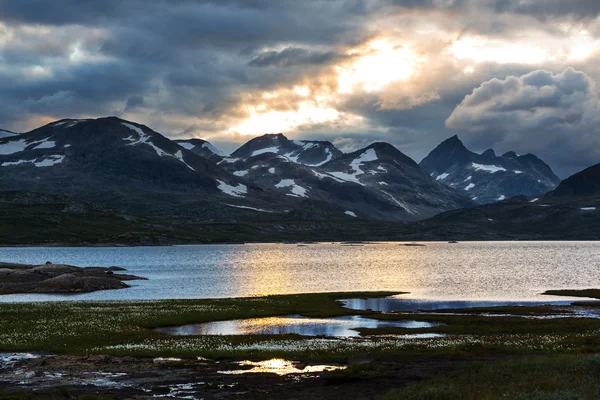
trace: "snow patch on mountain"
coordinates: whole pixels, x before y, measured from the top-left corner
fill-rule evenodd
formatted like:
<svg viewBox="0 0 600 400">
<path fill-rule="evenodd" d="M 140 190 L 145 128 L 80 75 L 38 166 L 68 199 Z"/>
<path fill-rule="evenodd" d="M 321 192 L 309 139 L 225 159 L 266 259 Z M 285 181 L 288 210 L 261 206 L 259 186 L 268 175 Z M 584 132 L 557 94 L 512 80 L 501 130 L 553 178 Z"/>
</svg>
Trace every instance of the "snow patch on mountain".
<svg viewBox="0 0 600 400">
<path fill-rule="evenodd" d="M 49 141 L 50 137 L 39 142 L 39 144 L 32 149 L 47 149 L 54 148 L 56 144 L 55 143 L 54 141 Z"/>
<path fill-rule="evenodd" d="M 352 162 L 350 165 L 356 172 L 356 175 L 360 175 L 365 173 L 360 169 L 361 165 L 365 162 L 376 161 L 378 158 L 375 150 L 371 148 L 372 149 L 368 149 Z"/>
<path fill-rule="evenodd" d="M 24 164 L 33 164 L 37 167 L 48 167 L 56 165 L 62 163 L 65 157 L 64 155 L 50 155 L 37 162 L 38 159 L 26 160 L 21 160 L 9 162 L 2 163 L 2 167 L 12 166 L 16 166 Z"/>
<path fill-rule="evenodd" d="M 448 173 L 444 173 L 439 175 L 436 177 L 436 180 L 442 180 L 448 177 L 449 175 Z"/>
<path fill-rule="evenodd" d="M 476 171 L 483 171 L 491 173 L 494 173 L 502 171 L 506 171 L 506 169 L 505 168 L 494 165 L 486 165 L 475 163 L 473 161 L 472 166 Z"/>
<path fill-rule="evenodd" d="M 179 150 L 172 156 L 178 159 L 180 161 L 190 169 L 193 171 L 195 171 L 195 169 L 193 168 L 184 161 L 183 154 L 181 150 Z"/>
<path fill-rule="evenodd" d="M 128 123 L 123 123 L 121 124 L 137 133 L 140 136 L 137 140 L 131 135 L 123 140 L 132 142 L 127 144 L 127 146 L 132 146 L 140 144 L 145 144 L 151 146 L 160 157 L 168 156 L 169 157 L 173 157 L 177 159 L 181 162 L 188 168 L 193 171 L 196 171 L 192 167 L 185 162 L 183 157 L 183 153 L 179 150 L 174 154 L 170 154 L 166 152 L 162 149 L 151 142 L 151 136 L 147 134 L 140 128 Z"/>
<path fill-rule="evenodd" d="M 305 194 L 307 193 L 307 189 L 306 189 L 301 186 L 297 185 L 293 179 L 284 179 L 274 186 L 277 188 L 284 188 L 291 187 L 291 191 L 292 193 L 287 195 L 294 197 L 309 197 Z"/>
<path fill-rule="evenodd" d="M 247 170 L 243 170 L 239 171 L 235 171 L 233 174 L 236 176 L 241 177 L 245 176 L 250 172 Z"/>
<path fill-rule="evenodd" d="M 464 190 L 467 191 L 468 191 L 474 187 L 475 187 L 475 184 L 471 183 L 470 184 L 466 186 Z"/>
<path fill-rule="evenodd" d="M 0 155 L 6 155 L 13 154 L 24 151 L 25 149 L 29 144 L 26 140 L 22 139 L 14 141 L 10 141 L 6 143 L 0 144 Z"/>
<path fill-rule="evenodd" d="M 275 168 L 272 167 L 268 169 L 269 173 L 274 174 L 275 174 Z"/>
<path fill-rule="evenodd" d="M 581 207 L 583 208 L 579 208 L 583 211 L 592 211 L 596 210 L 596 207 Z"/>
<path fill-rule="evenodd" d="M 48 167 L 56 165 L 62 163 L 65 157 L 64 155 L 51 155 L 41 161 L 40 161 L 33 164 L 37 167 Z"/>
<path fill-rule="evenodd" d="M 262 154 L 269 153 L 276 153 L 276 155 L 279 151 L 279 148 L 274 146 L 272 147 L 270 147 L 261 149 L 254 151 L 251 155 L 251 157 L 254 157 Z"/>
<path fill-rule="evenodd" d="M 238 197 L 244 197 L 245 194 L 247 194 L 247 188 L 244 184 L 239 184 L 235 186 L 230 185 L 220 180 L 215 180 L 218 184 L 218 189 L 222 191 L 222 192 L 231 196 Z"/>
<path fill-rule="evenodd" d="M 352 217 L 357 218 L 357 216 L 354 212 L 350 211 L 345 211 L 344 214 L 345 214 Z"/>
<path fill-rule="evenodd" d="M 216 164 L 219 165 L 223 163 L 229 163 L 229 164 L 237 162 L 240 159 L 238 158 L 231 157 L 228 157 L 224 158 Z"/>
<path fill-rule="evenodd" d="M 345 180 L 338 178 L 334 176 L 330 175 L 330 173 L 321 173 L 314 170 L 312 170 L 313 174 L 320 179 L 329 178 L 341 183 L 345 182 Z"/>
<path fill-rule="evenodd" d="M 194 144 L 186 142 L 178 142 L 177 144 L 182 147 L 188 150 L 192 150 L 195 146 Z"/>
<path fill-rule="evenodd" d="M 321 162 L 314 164 L 306 164 L 309 166 L 314 167 L 318 167 L 323 165 L 332 160 L 333 156 L 333 155 L 329 148 L 325 148 L 325 150 L 324 150 L 327 155 L 326 159 Z"/>
<path fill-rule="evenodd" d="M 376 152 L 373 148 L 368 149 L 358 157 L 351 162 L 350 166 L 355 173 L 337 172 L 330 172 L 330 174 L 336 176 L 336 177 L 345 181 L 354 182 L 360 184 L 364 186 L 357 177 L 364 174 L 364 171 L 360 168 L 364 162 L 369 162 L 378 160 Z"/>
<path fill-rule="evenodd" d="M 207 149 L 213 153 L 220 156 L 224 156 L 224 153 L 209 142 L 204 142 L 206 143 L 203 143 L 202 147 Z"/>
<path fill-rule="evenodd" d="M 505 200 L 505 196 L 504 195 L 500 195 L 497 200 L 500 201 L 501 201 Z"/>
<path fill-rule="evenodd" d="M 388 196 L 389 196 L 389 198 L 401 208 L 405 210 L 407 212 L 411 214 L 414 214 L 414 212 L 404 203 L 396 199 L 393 195 L 388 192 L 382 190 L 382 192 Z"/>
<path fill-rule="evenodd" d="M 272 213 L 273 213 L 273 211 L 262 209 L 246 206 L 235 205 L 231 204 L 226 204 L 227 206 L 236 208 L 250 210 L 259 212 Z"/>
<path fill-rule="evenodd" d="M 139 135 L 138 140 L 131 135 L 123 140 L 132 142 L 126 145 L 131 146 L 142 144 L 146 144 L 150 146 L 155 150 L 158 155 L 162 157 L 169 154 L 160 148 L 153 144 L 150 140 L 151 136 L 147 134 L 140 128 L 130 124 L 126 123 L 121 123 L 126 127 L 135 132 Z"/>
</svg>

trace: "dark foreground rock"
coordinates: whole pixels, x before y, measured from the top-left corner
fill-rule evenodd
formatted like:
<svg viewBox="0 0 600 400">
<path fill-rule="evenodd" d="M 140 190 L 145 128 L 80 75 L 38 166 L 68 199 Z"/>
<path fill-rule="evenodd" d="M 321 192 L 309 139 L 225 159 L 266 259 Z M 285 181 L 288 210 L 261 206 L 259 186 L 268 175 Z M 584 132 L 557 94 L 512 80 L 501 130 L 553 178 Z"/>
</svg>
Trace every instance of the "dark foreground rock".
<svg viewBox="0 0 600 400">
<path fill-rule="evenodd" d="M 97 355 L 87 357 L 60 355 L 0 354 L 0 394 L 13 395 L 18 398 L 18 394 L 32 393 L 31 399 L 81 398 L 150 400 L 155 398 L 216 400 L 235 399 L 257 399 L 336 400 L 340 399 L 367 400 L 378 398 L 390 390 L 400 388 L 441 375 L 460 371 L 472 361 L 489 361 L 489 358 L 473 359 L 461 359 L 437 357 L 424 357 L 377 359 L 361 358 L 358 366 L 351 360 L 339 359 L 338 364 L 342 366 L 354 365 L 352 372 L 338 375 L 325 372 L 308 372 L 280 376 L 273 373 L 253 373 L 239 374 L 239 370 L 248 367 L 242 367 L 232 360 L 182 359 L 163 359 L 120 357 Z"/>
<path fill-rule="evenodd" d="M 56 294 L 92 292 L 102 290 L 121 289 L 130 287 L 124 281 L 145 279 L 134 275 L 118 274 L 114 273 L 124 269 L 116 267 L 93 267 L 83 268 L 69 265 L 59 264 L 29 265 L 5 263 L 0 262 L 0 294 L 33 293 L 45 293 Z"/>
</svg>

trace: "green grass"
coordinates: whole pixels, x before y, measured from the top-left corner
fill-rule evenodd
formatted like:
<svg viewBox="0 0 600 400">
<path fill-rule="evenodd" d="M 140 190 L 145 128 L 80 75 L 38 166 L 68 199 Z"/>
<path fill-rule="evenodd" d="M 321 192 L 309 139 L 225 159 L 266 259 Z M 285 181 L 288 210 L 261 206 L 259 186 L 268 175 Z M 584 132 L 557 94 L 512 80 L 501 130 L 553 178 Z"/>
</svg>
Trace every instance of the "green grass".
<svg viewBox="0 0 600 400">
<path fill-rule="evenodd" d="M 379 400 L 502 400 L 506 399 L 525 400 L 590 400 L 600 398 L 600 355 L 561 355 L 525 358 L 501 362 L 475 363 L 462 372 L 438 378 L 400 390 L 393 390 Z"/>
<path fill-rule="evenodd" d="M 466 315 L 384 314 L 369 311 L 355 311 L 343 308 L 336 300 L 344 298 L 388 296 L 391 292 L 355 293 L 322 293 L 225 299 L 109 302 L 62 302 L 54 303 L 0 304 L 0 352 L 23 351 L 46 351 L 55 353 L 190 357 L 201 356 L 217 358 L 229 357 L 242 358 L 289 357 L 305 359 L 334 359 L 365 353 L 380 356 L 416 354 L 445 355 L 477 355 L 490 353 L 527 354 L 542 354 L 546 352 L 600 352 L 600 341 L 596 340 L 600 329 L 600 320 L 579 318 L 561 319 L 533 319 L 514 317 L 489 317 Z M 318 317 L 329 317 L 353 314 L 388 320 L 410 319 L 439 322 L 440 326 L 420 329 L 386 328 L 361 330 L 362 334 L 377 335 L 367 340 L 355 340 L 305 337 L 297 335 L 197 336 L 176 337 L 154 332 L 151 328 L 224 320 L 285 315 L 291 314 Z M 447 337 L 423 340 L 390 338 L 384 335 L 417 333 L 422 332 L 445 333 Z"/>
<path fill-rule="evenodd" d="M 219 344 L 225 349 L 227 343 L 253 342 L 264 340 L 266 336 L 254 337 L 209 337 L 179 338 L 153 332 L 150 328 L 233 319 L 300 314 L 307 316 L 326 317 L 353 314 L 354 312 L 340 306 L 336 299 L 355 296 L 388 296 L 396 293 L 387 292 L 308 294 L 225 299 L 149 301 L 145 302 L 75 302 L 0 304 L 0 351 L 47 351 L 60 353 L 84 354 L 101 352 L 112 353 L 134 353 L 143 355 L 166 354 L 192 355 L 198 348 L 198 343 L 202 343 L 201 349 L 209 350 Z M 132 345 L 146 343 L 143 349 L 127 349 L 126 345 Z M 185 342 L 197 344 L 194 346 L 185 346 Z M 101 349 L 113 346 L 112 351 Z"/>
</svg>

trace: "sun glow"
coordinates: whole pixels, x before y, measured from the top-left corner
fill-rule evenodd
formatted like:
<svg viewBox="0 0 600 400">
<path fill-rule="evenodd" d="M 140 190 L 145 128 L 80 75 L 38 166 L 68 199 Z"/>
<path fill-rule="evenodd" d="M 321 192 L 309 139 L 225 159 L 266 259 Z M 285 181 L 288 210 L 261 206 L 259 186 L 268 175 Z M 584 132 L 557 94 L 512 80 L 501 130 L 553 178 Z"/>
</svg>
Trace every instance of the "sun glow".
<svg viewBox="0 0 600 400">
<path fill-rule="evenodd" d="M 338 93 L 351 93 L 358 88 L 370 92 L 379 91 L 392 82 L 403 81 L 414 75 L 418 67 L 426 60 L 414 53 L 409 47 L 397 46 L 386 40 L 378 40 L 370 43 L 365 50 L 351 50 L 348 54 L 358 59 L 351 64 L 337 67 L 338 77 Z"/>
<path fill-rule="evenodd" d="M 272 133 L 286 132 L 302 125 L 318 124 L 333 121 L 338 119 L 340 114 L 336 109 L 329 107 L 321 107 L 317 104 L 311 101 L 302 101 L 296 105 L 296 109 L 286 111 L 274 110 L 268 110 L 263 106 L 254 107 L 254 106 L 249 107 L 249 117 L 230 131 L 245 135 L 254 135 Z"/>
<path fill-rule="evenodd" d="M 513 41 L 475 36 L 462 38 L 453 42 L 449 49 L 451 54 L 459 60 L 471 60 L 477 63 L 486 62 L 495 62 L 501 64 L 506 64 L 510 63 L 531 65 L 557 61 L 583 61 L 587 59 L 600 49 L 600 41 L 593 39 L 587 31 L 582 31 L 577 34 L 560 39 L 546 37 L 534 34 L 524 36 L 522 40 Z"/>
<path fill-rule="evenodd" d="M 508 42 L 501 40 L 478 38 L 464 38 L 454 42 L 450 49 L 451 53 L 458 59 L 462 60 L 465 59 L 480 62 L 490 61 L 502 64 L 510 63 L 531 64 L 535 64 L 540 63 L 546 59 L 547 55 L 545 51 L 537 46 Z"/>
</svg>

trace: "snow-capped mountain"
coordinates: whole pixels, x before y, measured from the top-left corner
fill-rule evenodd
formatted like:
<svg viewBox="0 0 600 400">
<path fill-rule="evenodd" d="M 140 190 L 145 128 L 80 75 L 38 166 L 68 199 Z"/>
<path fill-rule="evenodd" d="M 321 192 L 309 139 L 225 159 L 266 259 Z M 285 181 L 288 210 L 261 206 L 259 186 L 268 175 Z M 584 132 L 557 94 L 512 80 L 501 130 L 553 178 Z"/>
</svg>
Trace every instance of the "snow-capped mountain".
<svg viewBox="0 0 600 400">
<path fill-rule="evenodd" d="M 411 159 L 389 144 L 377 143 L 350 154 L 344 154 L 328 142 L 288 140 L 284 135 L 267 135 L 251 140 L 227 158 L 208 142 L 198 139 L 172 141 L 143 125 L 113 117 L 99 119 L 61 120 L 26 133 L 0 138 L 0 190 L 22 190 L 66 195 L 76 199 L 124 210 L 137 215 L 183 215 L 218 221 L 245 218 L 267 218 L 287 215 L 303 219 L 354 218 L 359 217 L 408 221 L 424 219 L 442 211 L 474 205 L 469 199 L 432 178 Z"/>
<path fill-rule="evenodd" d="M 185 212 L 184 203 L 192 208 L 195 202 L 220 204 L 232 200 L 254 202 L 264 202 L 277 194 L 267 194 L 260 188 L 241 182 L 239 178 L 228 173 L 220 167 L 145 126 L 113 117 L 87 120 L 61 120 L 23 134 L 0 139 L 0 190 L 23 190 L 65 194 L 89 201 L 120 208 L 139 213 L 160 213 Z"/>
<path fill-rule="evenodd" d="M 366 148 L 344 155 L 322 166 L 322 172 L 338 181 L 361 186 L 377 196 L 379 200 L 394 208 L 393 214 L 397 219 L 408 220 L 417 220 L 434 215 L 442 211 L 474 205 L 468 198 L 434 180 L 425 172 L 410 158 L 389 143 L 374 143 Z"/>
<path fill-rule="evenodd" d="M 467 195 L 474 201 L 480 204 L 498 202 L 519 195 L 533 196 L 543 194 L 556 187 L 560 181 L 547 164 L 532 154 L 520 156 L 513 152 L 508 152 L 499 157 L 490 149 L 479 155 L 468 150 L 456 135 L 439 144 L 426 158 L 421 161 L 420 166 L 430 174 L 432 178 Z"/>
<path fill-rule="evenodd" d="M 411 159 L 388 143 L 376 143 L 364 149 L 348 154 L 333 150 L 332 145 L 325 147 L 336 157 L 328 162 L 308 165 L 296 162 L 304 153 L 291 153 L 292 145 L 298 152 L 299 146 L 282 135 L 268 135 L 252 140 L 230 156 L 217 163 L 234 175 L 267 189 L 273 189 L 299 202 L 308 199 L 337 205 L 346 210 L 346 215 L 350 217 L 359 216 L 408 221 L 422 219 L 436 214 L 444 210 L 474 205 L 468 198 L 434 180 Z"/>
<path fill-rule="evenodd" d="M 182 147 L 199 155 L 216 163 L 222 159 L 225 155 L 223 152 L 214 146 L 210 142 L 200 139 L 192 139 L 174 140 L 174 142 L 178 144 Z"/>
<path fill-rule="evenodd" d="M 256 156 L 266 153 L 274 153 L 284 156 L 293 162 L 305 165 L 316 167 L 320 166 L 342 155 L 342 152 L 335 147 L 332 143 L 324 141 L 306 141 L 290 140 L 282 134 L 268 134 L 253 139 L 249 141 L 234 152 L 231 156 L 233 158 L 247 158 Z"/>
<path fill-rule="evenodd" d="M 403 219 L 404 215 L 367 188 L 357 184 L 343 181 L 318 169 L 293 162 L 284 156 L 273 153 L 264 153 L 246 159 L 240 158 L 233 158 L 225 159 L 221 164 L 224 168 L 240 178 L 269 190 L 274 190 L 278 193 L 285 196 L 298 205 L 302 205 L 308 200 L 334 205 L 340 207 L 348 218 L 361 216 L 365 217 L 389 219 Z"/>
</svg>

